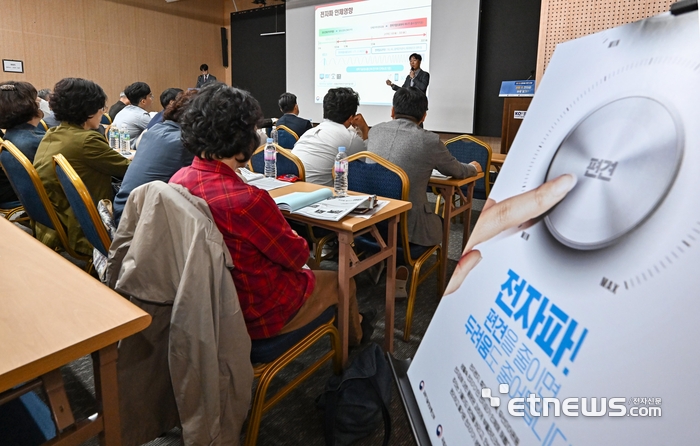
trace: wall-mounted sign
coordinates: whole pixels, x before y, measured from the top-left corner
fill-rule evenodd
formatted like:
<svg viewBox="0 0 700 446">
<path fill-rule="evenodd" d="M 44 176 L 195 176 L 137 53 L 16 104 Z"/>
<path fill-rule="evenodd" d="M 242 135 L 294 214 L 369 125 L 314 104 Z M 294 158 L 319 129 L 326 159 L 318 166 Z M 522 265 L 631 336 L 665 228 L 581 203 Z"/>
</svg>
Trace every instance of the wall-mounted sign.
<svg viewBox="0 0 700 446">
<path fill-rule="evenodd" d="M 23 62 L 18 60 L 11 60 L 3 59 L 3 71 L 6 72 L 22 73 L 24 72 L 23 67 Z"/>
</svg>

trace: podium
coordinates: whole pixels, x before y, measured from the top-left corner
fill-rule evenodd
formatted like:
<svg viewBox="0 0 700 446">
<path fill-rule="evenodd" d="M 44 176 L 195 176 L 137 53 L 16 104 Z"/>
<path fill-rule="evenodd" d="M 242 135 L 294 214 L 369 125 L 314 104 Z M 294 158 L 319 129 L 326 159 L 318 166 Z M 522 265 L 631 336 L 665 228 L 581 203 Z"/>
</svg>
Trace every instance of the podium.
<svg viewBox="0 0 700 446">
<path fill-rule="evenodd" d="M 524 80 L 522 81 L 503 81 L 500 90 L 499 97 L 504 97 L 504 105 L 502 119 L 501 153 L 507 154 L 521 124 L 532 99 L 534 92 L 535 80 Z"/>
</svg>

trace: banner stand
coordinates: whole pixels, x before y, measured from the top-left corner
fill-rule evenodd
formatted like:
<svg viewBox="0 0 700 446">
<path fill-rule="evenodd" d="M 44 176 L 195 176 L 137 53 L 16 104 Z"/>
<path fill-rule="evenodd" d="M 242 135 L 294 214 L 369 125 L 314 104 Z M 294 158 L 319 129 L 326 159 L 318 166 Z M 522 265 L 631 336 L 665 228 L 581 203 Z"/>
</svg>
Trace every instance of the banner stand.
<svg viewBox="0 0 700 446">
<path fill-rule="evenodd" d="M 407 371 L 411 363 L 412 359 L 400 360 L 393 357 L 390 353 L 385 353 L 391 368 L 407 418 L 415 439 L 418 446 L 431 446 L 430 438 L 425 426 L 422 416 L 414 395 L 409 379 L 407 375 Z"/>
</svg>

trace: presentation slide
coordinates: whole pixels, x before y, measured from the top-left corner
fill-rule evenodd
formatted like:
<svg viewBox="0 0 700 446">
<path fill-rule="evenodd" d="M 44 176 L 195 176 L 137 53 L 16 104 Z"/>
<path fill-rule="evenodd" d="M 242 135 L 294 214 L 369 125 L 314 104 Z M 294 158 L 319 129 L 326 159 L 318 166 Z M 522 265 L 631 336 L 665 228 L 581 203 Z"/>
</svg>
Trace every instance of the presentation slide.
<svg viewBox="0 0 700 446">
<path fill-rule="evenodd" d="M 427 130 L 460 133 L 472 133 L 473 129 L 480 0 L 357 0 L 332 2 L 328 0 L 286 0 L 286 90 L 297 95 L 301 117 L 317 122 L 323 121 L 323 99 L 330 88 L 351 87 L 360 95 L 359 111 L 370 126 L 390 120 L 394 92 L 386 83 L 387 79 L 401 87 L 410 72 L 409 57 L 413 52 L 422 56 L 421 69 L 431 74 L 428 90 L 429 110 L 424 125 Z"/>
<path fill-rule="evenodd" d="M 429 73 L 431 22 L 431 0 L 403 0 L 399 2 L 380 0 L 369 0 L 317 6 L 315 17 L 315 103 L 321 103 L 329 88 L 348 87 L 360 92 L 363 105 L 391 105 L 394 91 L 385 84 L 387 79 L 400 86 L 410 71 L 409 56 L 414 53 L 420 54 L 422 58 L 421 68 Z"/>
</svg>

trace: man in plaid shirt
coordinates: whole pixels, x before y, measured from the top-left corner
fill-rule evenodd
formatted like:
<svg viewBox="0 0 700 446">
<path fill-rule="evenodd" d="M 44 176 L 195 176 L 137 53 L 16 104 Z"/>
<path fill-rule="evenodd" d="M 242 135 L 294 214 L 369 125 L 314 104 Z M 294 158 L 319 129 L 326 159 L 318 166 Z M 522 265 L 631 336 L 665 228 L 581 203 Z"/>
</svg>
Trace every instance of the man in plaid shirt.
<svg viewBox="0 0 700 446">
<path fill-rule="evenodd" d="M 248 331 L 252 339 L 264 339 L 299 329 L 312 321 L 330 306 L 338 303 L 338 281 L 336 272 L 302 269 L 309 256 L 308 243 L 293 231 L 267 192 L 247 184 L 236 174 L 235 169 L 245 166 L 257 145 L 256 123 L 263 117 L 257 101 L 247 92 L 217 82 L 203 87 L 181 118 L 183 146 L 196 156 L 191 166 L 183 168 L 172 177 L 170 181 L 184 186 L 194 195 L 206 201 L 230 251 L 234 265 L 232 274 Z M 351 345 L 361 343 L 362 331 L 353 282 L 351 283 L 349 339 Z"/>
</svg>

